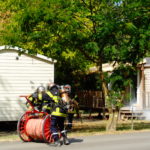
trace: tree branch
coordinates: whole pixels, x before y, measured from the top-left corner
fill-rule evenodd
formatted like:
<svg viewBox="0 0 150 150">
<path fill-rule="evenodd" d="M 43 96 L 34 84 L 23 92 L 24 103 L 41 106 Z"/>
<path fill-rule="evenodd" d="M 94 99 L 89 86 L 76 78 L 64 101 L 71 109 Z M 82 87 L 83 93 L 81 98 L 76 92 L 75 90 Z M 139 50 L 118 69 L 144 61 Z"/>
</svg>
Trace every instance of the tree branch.
<svg viewBox="0 0 150 150">
<path fill-rule="evenodd" d="M 93 15 L 93 11 L 92 0 L 90 0 L 90 5 L 89 7 L 90 11 L 92 17 Z M 93 28 L 94 33 L 96 33 L 96 23 L 92 18 Z"/>
<path fill-rule="evenodd" d="M 84 1 L 86 0 L 81 0 L 86 7 L 89 8 L 86 2 Z"/>
<path fill-rule="evenodd" d="M 78 22 L 79 20 L 79 24 L 80 23 L 89 30 L 92 31 L 92 27 L 91 30 L 87 24 L 85 24 L 87 23 L 82 20 L 81 20 L 77 18 L 81 16 L 75 15 L 72 17 L 77 20 Z"/>
<path fill-rule="evenodd" d="M 87 53 L 86 52 L 82 47 L 79 47 L 78 50 L 83 54 L 85 58 L 93 62 L 93 63 L 97 63 L 98 61 L 95 57 L 95 59 Z"/>
</svg>

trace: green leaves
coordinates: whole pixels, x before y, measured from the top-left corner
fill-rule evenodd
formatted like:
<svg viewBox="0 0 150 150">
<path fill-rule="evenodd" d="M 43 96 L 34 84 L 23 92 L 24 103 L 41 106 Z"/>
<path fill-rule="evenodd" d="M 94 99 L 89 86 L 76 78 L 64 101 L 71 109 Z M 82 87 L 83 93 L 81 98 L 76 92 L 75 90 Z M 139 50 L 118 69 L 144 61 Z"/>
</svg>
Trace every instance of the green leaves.
<svg viewBox="0 0 150 150">
<path fill-rule="evenodd" d="M 135 68 L 130 65 L 124 64 L 126 65 L 121 65 L 115 69 L 114 70 L 111 75 L 109 79 L 110 79 L 110 83 L 112 84 L 112 89 L 115 91 L 125 91 L 126 87 L 128 87 L 134 85 L 136 81 L 136 72 Z"/>
<path fill-rule="evenodd" d="M 0 3 L 0 14 L 1 18 L 0 30 L 1 34 L 0 39 L 1 45 L 8 44 L 21 47 L 28 50 L 33 53 L 39 53 L 58 60 L 58 69 L 61 73 L 65 70 L 70 72 L 70 76 L 75 78 L 76 74 L 78 76 L 79 72 L 83 72 L 93 63 L 98 66 L 100 66 L 104 63 L 115 61 L 119 64 L 130 64 L 133 68 L 144 56 L 150 55 L 149 48 L 150 47 L 149 40 L 150 31 L 149 20 L 150 16 L 149 11 L 149 0 L 95 0 L 66 0 L 68 1 L 60 0 L 21 0 L 17 1 L 13 0 L 5 0 Z M 128 70 L 135 72 L 136 70 L 123 66 L 125 67 L 119 66 L 121 67 L 114 71 L 111 77 L 111 81 L 113 84 L 114 90 L 121 89 L 121 90 L 131 82 L 132 74 L 126 75 L 120 73 L 124 73 L 128 74 Z M 62 73 L 66 81 L 65 73 Z M 99 70 L 102 70 L 101 66 Z M 124 79 L 129 79 L 125 81 Z"/>
<path fill-rule="evenodd" d="M 98 44 L 95 42 L 88 42 L 85 46 L 85 50 L 86 50 L 90 52 L 94 52 L 96 55 L 99 50 Z"/>
<path fill-rule="evenodd" d="M 108 108 L 110 108 L 115 109 L 116 107 L 121 108 L 123 105 L 123 101 L 124 97 L 123 94 L 125 93 L 118 91 L 113 91 L 113 90 L 109 92 L 109 97 L 108 95 L 106 104 Z"/>
<path fill-rule="evenodd" d="M 131 22 L 129 22 L 125 24 L 126 26 L 127 31 L 132 32 L 136 31 L 137 29 L 137 27 Z"/>
</svg>

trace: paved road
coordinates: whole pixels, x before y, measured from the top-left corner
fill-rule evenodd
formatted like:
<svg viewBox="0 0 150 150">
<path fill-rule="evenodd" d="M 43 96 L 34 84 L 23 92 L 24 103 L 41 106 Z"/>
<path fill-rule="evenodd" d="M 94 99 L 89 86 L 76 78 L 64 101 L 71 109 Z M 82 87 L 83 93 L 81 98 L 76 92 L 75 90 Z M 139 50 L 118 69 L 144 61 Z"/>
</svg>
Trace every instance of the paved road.
<svg viewBox="0 0 150 150">
<path fill-rule="evenodd" d="M 132 133 L 116 135 L 102 135 L 83 137 L 79 137 L 70 139 L 71 143 L 70 145 L 64 145 L 60 147 L 53 147 L 48 145 L 44 143 L 37 143 L 29 142 L 31 143 L 17 142 L 0 142 L 0 150 L 55 150 L 59 149 L 64 150 L 150 150 L 150 132 L 143 132 L 141 133 Z"/>
</svg>

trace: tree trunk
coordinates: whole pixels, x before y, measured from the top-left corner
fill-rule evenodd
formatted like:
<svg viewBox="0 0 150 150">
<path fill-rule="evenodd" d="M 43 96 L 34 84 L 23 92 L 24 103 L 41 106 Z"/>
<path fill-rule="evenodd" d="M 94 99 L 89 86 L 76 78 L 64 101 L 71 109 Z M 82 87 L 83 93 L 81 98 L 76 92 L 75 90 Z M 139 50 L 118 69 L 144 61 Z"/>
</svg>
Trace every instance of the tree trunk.
<svg viewBox="0 0 150 150">
<path fill-rule="evenodd" d="M 102 64 L 100 60 L 99 64 L 99 68 L 100 76 L 102 91 L 102 97 L 104 105 L 103 112 L 103 118 L 106 119 L 105 112 L 106 108 L 105 110 L 106 105 L 105 107 L 107 97 L 108 95 L 108 89 L 104 79 L 104 75 L 102 71 Z"/>
<path fill-rule="evenodd" d="M 106 130 L 109 131 L 116 131 L 117 122 L 118 122 L 119 111 L 116 109 L 108 108 L 109 112 L 109 118 L 108 122 L 106 126 Z M 102 97 L 106 105 L 106 102 L 108 95 L 109 92 L 105 81 L 104 76 L 102 69 L 102 64 L 100 61 L 99 68 L 100 73 L 100 77 L 102 84 Z M 104 115 L 103 117 L 105 117 Z"/>
<path fill-rule="evenodd" d="M 116 131 L 119 114 L 119 111 L 115 109 L 109 109 L 109 118 L 108 122 L 106 126 L 106 131 Z"/>
</svg>

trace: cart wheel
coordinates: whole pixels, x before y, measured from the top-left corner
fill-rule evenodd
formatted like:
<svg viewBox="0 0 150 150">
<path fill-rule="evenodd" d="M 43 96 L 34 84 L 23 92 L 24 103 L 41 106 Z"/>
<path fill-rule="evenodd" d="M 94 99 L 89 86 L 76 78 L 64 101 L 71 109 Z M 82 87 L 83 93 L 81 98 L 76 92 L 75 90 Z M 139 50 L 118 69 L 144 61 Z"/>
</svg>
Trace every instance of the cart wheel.
<svg viewBox="0 0 150 150">
<path fill-rule="evenodd" d="M 50 130 L 51 126 L 51 119 L 50 115 L 46 115 L 46 117 L 45 117 L 43 122 L 42 131 L 43 137 L 45 142 L 49 143 L 53 143 L 54 141 L 53 137 L 52 139 L 52 134 Z M 61 134 L 59 131 L 59 138 L 61 138 Z"/>
<path fill-rule="evenodd" d="M 52 140 L 51 135 L 52 135 L 50 130 L 51 126 L 51 119 L 50 115 L 46 115 L 46 117 L 44 119 L 42 127 L 42 131 L 43 137 L 45 142 L 49 143 L 53 142 L 53 138 Z"/>
<path fill-rule="evenodd" d="M 29 119 L 28 114 L 24 113 L 20 118 L 18 121 L 17 126 L 17 132 L 21 140 L 25 142 L 29 142 L 33 140 L 26 134 L 26 130 L 25 127 L 28 120 Z"/>
</svg>

